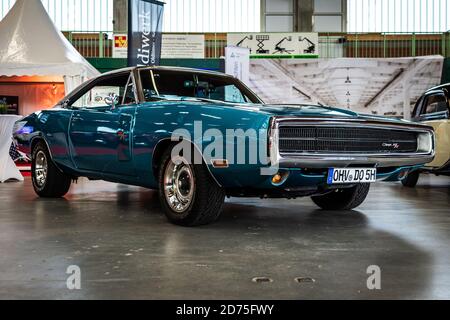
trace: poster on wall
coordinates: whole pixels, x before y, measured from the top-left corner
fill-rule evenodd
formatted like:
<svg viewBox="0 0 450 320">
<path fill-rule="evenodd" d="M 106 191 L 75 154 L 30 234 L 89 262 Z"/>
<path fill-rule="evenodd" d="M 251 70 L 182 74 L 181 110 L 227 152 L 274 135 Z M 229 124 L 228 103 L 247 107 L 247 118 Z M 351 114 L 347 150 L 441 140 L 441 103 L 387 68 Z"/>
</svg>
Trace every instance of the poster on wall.
<svg viewBox="0 0 450 320">
<path fill-rule="evenodd" d="M 7 114 L 18 115 L 19 113 L 19 97 L 17 96 L 10 96 L 0 95 L 0 114 Z"/>
<path fill-rule="evenodd" d="M 233 76 L 237 78 L 243 82 L 248 85 L 249 83 L 250 54 L 250 52 L 248 48 L 237 47 L 233 46 L 227 46 L 225 49 L 225 73 Z"/>
<path fill-rule="evenodd" d="M 128 35 L 126 34 L 114 34 L 113 39 L 113 50 L 112 55 L 113 53 L 113 58 L 124 58 L 126 59 L 128 55 Z"/>
<path fill-rule="evenodd" d="M 172 34 L 164 34 L 162 37 L 162 52 L 161 54 L 162 58 L 182 58 L 201 59 L 205 59 L 205 35 L 194 35 Z"/>
<path fill-rule="evenodd" d="M 289 55 L 299 57 L 319 57 L 319 46 L 318 33 L 229 33 L 227 36 L 227 45 L 230 46 L 244 47 L 250 49 L 251 56 L 265 56 L 263 57 Z"/>
<path fill-rule="evenodd" d="M 162 32 L 162 27 L 164 6 L 163 2 L 152 0 L 129 0 L 128 35 L 128 66 L 144 66 L 159 65 L 161 54 Z"/>
<path fill-rule="evenodd" d="M 443 56 L 430 56 L 426 57 L 372 58 L 290 59 L 251 59 L 250 64 L 250 88 L 268 104 L 319 104 L 347 109 L 360 113 L 394 117 L 399 118 L 408 118 L 417 100 L 426 90 L 441 83 L 444 60 Z M 409 96 L 405 100 L 405 86 Z"/>
</svg>

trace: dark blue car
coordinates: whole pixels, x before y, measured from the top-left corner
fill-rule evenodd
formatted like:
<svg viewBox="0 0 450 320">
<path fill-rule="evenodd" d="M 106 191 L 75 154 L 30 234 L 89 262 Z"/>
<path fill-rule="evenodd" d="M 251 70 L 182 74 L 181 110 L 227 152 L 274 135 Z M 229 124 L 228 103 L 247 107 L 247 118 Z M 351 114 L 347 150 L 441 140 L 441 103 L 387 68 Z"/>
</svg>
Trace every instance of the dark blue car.
<svg viewBox="0 0 450 320">
<path fill-rule="evenodd" d="M 32 183 L 37 194 L 42 197 L 62 197 L 68 192 L 71 182 L 79 177 L 85 177 L 157 189 L 166 215 L 174 223 L 189 226 L 210 223 L 219 217 L 225 196 L 238 197 L 279 197 L 290 198 L 310 196 L 319 207 L 331 210 L 349 210 L 361 204 L 366 197 L 371 183 L 380 180 L 398 181 L 434 158 L 434 134 L 431 127 L 398 120 L 362 115 L 346 110 L 316 105 L 265 105 L 251 90 L 238 80 L 225 74 L 183 68 L 149 67 L 123 69 L 102 75 L 83 84 L 52 109 L 33 113 L 16 124 L 14 136 L 22 150 L 32 155 Z"/>
</svg>

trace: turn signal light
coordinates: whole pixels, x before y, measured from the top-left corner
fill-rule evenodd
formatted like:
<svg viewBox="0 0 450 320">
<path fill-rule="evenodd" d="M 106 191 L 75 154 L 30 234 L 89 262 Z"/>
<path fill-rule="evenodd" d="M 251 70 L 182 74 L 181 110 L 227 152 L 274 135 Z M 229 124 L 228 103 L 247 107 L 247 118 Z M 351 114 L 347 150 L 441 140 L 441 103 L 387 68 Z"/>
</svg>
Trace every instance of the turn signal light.
<svg viewBox="0 0 450 320">
<path fill-rule="evenodd" d="M 214 168 L 228 168 L 229 164 L 228 166 L 228 160 L 224 159 L 214 159 L 213 161 L 212 159 L 212 164 Z"/>
<path fill-rule="evenodd" d="M 283 178 L 281 174 L 278 173 L 276 174 L 272 177 L 272 183 L 277 184 L 281 182 Z"/>
</svg>

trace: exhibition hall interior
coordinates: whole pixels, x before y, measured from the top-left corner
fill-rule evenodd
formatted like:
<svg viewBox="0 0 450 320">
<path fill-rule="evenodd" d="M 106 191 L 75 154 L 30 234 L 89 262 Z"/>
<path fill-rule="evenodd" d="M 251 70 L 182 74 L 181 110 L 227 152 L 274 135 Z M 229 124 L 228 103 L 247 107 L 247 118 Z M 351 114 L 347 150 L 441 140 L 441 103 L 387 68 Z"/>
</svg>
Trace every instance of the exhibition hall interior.
<svg viewBox="0 0 450 320">
<path fill-rule="evenodd" d="M 450 0 L 0 0 L 0 300 L 176 300 L 229 301 L 222 310 L 178 303 L 169 313 L 180 315 L 243 315 L 272 314 L 267 300 L 450 300 Z M 254 300 L 253 307 L 236 308 L 237 300 Z"/>
</svg>

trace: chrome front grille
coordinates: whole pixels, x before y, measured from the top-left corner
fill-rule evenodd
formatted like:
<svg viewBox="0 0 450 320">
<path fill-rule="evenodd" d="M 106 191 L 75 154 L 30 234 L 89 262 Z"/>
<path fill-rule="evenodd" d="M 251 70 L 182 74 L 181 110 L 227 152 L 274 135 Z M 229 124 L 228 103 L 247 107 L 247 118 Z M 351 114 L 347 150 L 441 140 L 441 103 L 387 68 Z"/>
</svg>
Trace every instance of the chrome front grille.
<svg viewBox="0 0 450 320">
<path fill-rule="evenodd" d="M 279 128 L 279 150 L 280 154 L 287 153 L 293 153 L 300 154 L 304 153 L 345 154 L 361 153 L 368 154 L 390 154 L 415 153 L 418 149 L 418 133 L 414 131 L 386 128 L 369 128 L 360 127 L 316 126 L 310 125 L 308 126 L 283 126 Z"/>
</svg>

